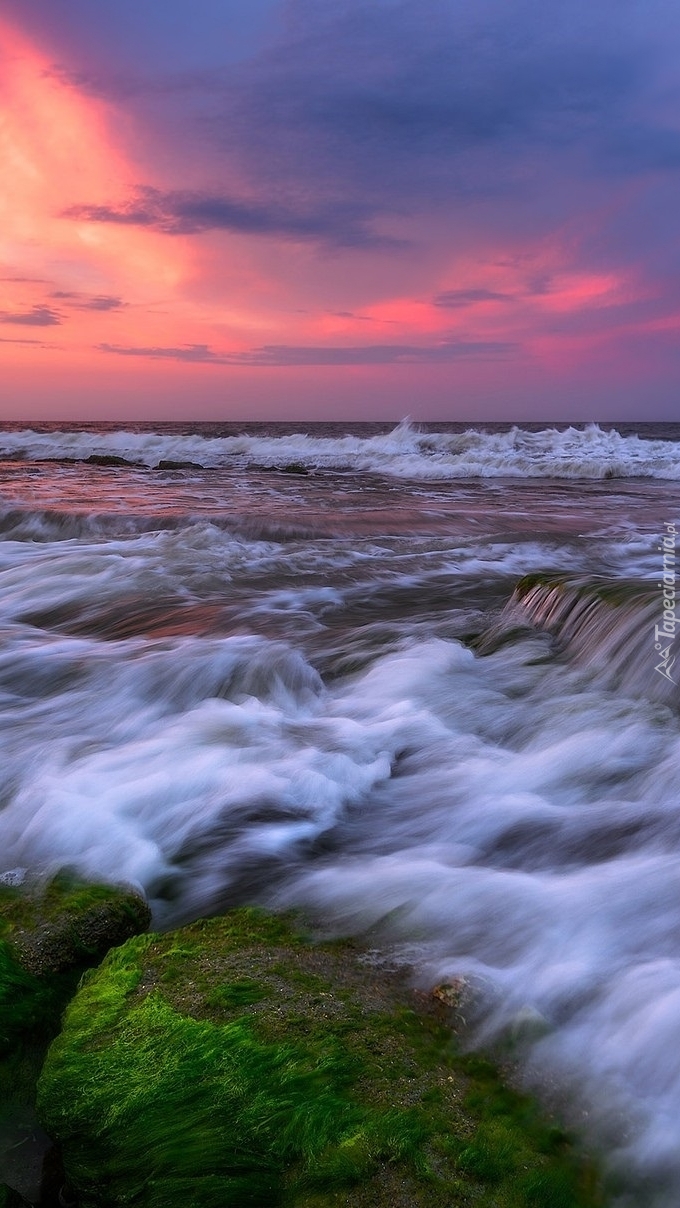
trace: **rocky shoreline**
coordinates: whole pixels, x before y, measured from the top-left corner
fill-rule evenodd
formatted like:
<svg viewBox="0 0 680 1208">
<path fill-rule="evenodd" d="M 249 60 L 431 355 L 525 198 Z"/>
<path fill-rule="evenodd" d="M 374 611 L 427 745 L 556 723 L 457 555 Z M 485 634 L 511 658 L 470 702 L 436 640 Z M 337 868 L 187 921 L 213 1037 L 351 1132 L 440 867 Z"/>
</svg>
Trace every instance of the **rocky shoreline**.
<svg viewBox="0 0 680 1208">
<path fill-rule="evenodd" d="M 243 908 L 160 935 L 149 933 L 147 904 L 125 890 L 59 883 L 34 891 L 0 887 L 0 1067 L 6 1127 L 41 1123 L 47 1153 L 41 1187 L 29 1175 L 0 1191 L 0 1208 L 17 1208 L 22 1203 L 103 1208 L 137 1204 L 142 1208 L 260 1208 L 277 1205 L 299 1208 L 445 1208 L 464 1204 L 498 1208 L 593 1208 L 604 1203 L 596 1172 L 577 1155 L 567 1134 L 542 1116 L 532 1101 L 508 1089 L 487 1061 L 460 1054 L 451 1025 L 457 999 L 455 985 L 418 996 L 398 974 L 370 967 L 352 941 L 322 942 L 306 933 L 302 922 Z M 22 1170 L 20 1158 L 0 1179 Z"/>
</svg>

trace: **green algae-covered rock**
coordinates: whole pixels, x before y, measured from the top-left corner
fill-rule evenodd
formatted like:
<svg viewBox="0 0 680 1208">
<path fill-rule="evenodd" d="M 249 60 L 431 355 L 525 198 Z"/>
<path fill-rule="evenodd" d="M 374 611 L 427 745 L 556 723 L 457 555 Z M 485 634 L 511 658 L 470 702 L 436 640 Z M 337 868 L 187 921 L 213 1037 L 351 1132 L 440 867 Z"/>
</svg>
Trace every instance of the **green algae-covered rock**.
<svg viewBox="0 0 680 1208">
<path fill-rule="evenodd" d="M 58 878 L 47 886 L 25 889 L 0 884 L 0 1055 L 8 1050 L 20 1036 L 52 1029 L 81 972 L 101 958 L 107 950 L 148 927 L 151 916 L 146 902 L 134 892 L 109 886 L 79 884 Z"/>
<path fill-rule="evenodd" d="M 83 1208 L 187 1208 L 270 1208 L 274 1206 L 380 1208 L 450 1208 L 457 1206 L 573 1208 L 598 1203 L 572 1158 L 563 1134 L 540 1123 L 532 1104 L 503 1088 L 487 1065 L 456 1056 L 449 1031 L 431 1014 L 414 1012 L 387 976 L 370 972 L 348 945 L 316 945 L 303 941 L 286 922 L 251 911 L 235 911 L 225 917 L 197 923 L 170 934 L 140 936 L 111 952 L 99 968 L 87 975 L 65 1015 L 63 1030 L 49 1051 L 37 1092 L 42 1124 L 61 1146 L 66 1172 Z"/>
<path fill-rule="evenodd" d="M 122 943 L 133 935 L 148 928 L 151 917 L 148 905 L 140 895 L 124 887 L 98 884 L 86 884 L 59 877 L 39 889 L 25 889 L 0 886 L 0 934 L 14 951 L 22 966 L 37 977 L 56 974 L 78 965 L 96 963 L 109 949 Z"/>
<path fill-rule="evenodd" d="M 8 876 L 0 887 L 0 1178 L 16 1184 L 32 1200 L 37 1192 L 42 1154 L 48 1142 L 35 1133 L 35 1086 L 48 1044 L 58 1030 L 63 1009 L 75 991 L 82 972 L 98 960 L 112 946 L 147 928 L 151 917 L 146 902 L 137 895 L 125 889 L 108 886 L 78 884 L 62 877 L 48 885 L 11 886 Z M 4 1191 L 8 1206 L 19 1193 Z"/>
</svg>

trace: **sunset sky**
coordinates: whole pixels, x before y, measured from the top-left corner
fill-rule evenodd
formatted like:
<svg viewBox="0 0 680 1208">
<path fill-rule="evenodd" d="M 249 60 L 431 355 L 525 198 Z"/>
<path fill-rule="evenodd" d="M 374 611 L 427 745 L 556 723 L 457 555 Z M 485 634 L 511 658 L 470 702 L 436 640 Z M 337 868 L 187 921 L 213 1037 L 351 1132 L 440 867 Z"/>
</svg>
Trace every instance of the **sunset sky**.
<svg viewBox="0 0 680 1208">
<path fill-rule="evenodd" d="M 0 20 L 0 418 L 389 419 L 680 419 L 680 5 L 667 0 L 215 0 L 4 0 Z"/>
</svg>

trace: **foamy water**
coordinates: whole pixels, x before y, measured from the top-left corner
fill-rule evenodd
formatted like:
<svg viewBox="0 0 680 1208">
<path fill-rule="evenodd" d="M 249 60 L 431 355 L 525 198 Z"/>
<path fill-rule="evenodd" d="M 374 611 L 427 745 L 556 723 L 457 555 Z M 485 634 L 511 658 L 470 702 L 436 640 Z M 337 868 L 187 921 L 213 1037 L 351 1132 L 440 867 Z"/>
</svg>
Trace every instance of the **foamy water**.
<svg viewBox="0 0 680 1208">
<path fill-rule="evenodd" d="M 149 896 L 158 925 L 166 926 L 243 901 L 304 908 L 329 932 L 355 932 L 411 967 L 423 985 L 454 975 L 470 985 L 465 1010 L 472 1043 L 509 1045 L 525 1077 L 605 1151 L 607 1167 L 620 1173 L 614 1203 L 672 1208 L 680 1201 L 680 731 L 674 697 L 655 695 L 653 630 L 660 538 L 668 521 L 680 519 L 678 445 L 601 432 L 463 434 L 425 434 L 403 427 L 374 437 L 245 433 L 237 461 L 232 437 L 110 432 L 3 434 L 0 445 L 27 460 L 5 462 L 0 493 L 0 869 L 46 874 L 61 868 L 139 886 Z M 216 454 L 206 470 L 71 464 L 63 458 L 116 448 L 126 461 L 188 458 L 188 443 Z M 543 468 L 547 480 L 483 481 L 513 457 Z M 607 450 L 637 476 L 633 483 L 595 472 Z M 451 468 L 474 465 L 473 453 L 492 469 L 475 484 Z M 601 604 L 601 577 L 622 588 L 620 602 Z M 515 591 L 527 573 L 538 574 L 537 587 Z M 311 462 L 308 477 L 282 469 Z"/>
<path fill-rule="evenodd" d="M 222 437 L 141 431 L 35 431 L 30 428 L 0 433 L 0 458 L 36 461 L 55 459 L 62 461 L 109 457 L 150 468 L 170 462 L 191 463 L 200 468 L 258 465 L 275 467 L 295 464 L 310 469 L 328 469 L 373 472 L 406 479 L 438 480 L 497 477 L 617 478 L 624 477 L 680 478 L 680 458 L 676 445 L 666 440 L 647 440 L 592 425 L 579 429 L 529 431 L 520 427 L 498 433 L 471 428 L 461 432 L 430 432 L 404 421 L 388 432 L 368 436 L 350 435 L 329 437 L 301 430 L 286 436 L 243 433 Z"/>
</svg>

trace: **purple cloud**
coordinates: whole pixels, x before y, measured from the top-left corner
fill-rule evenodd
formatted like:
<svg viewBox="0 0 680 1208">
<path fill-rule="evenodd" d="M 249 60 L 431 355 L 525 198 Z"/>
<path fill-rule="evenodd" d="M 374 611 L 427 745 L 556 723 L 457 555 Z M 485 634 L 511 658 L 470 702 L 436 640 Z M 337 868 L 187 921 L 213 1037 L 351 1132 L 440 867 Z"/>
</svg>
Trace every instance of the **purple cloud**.
<svg viewBox="0 0 680 1208">
<path fill-rule="evenodd" d="M 176 347 L 170 346 L 122 346 L 105 343 L 97 345 L 99 351 L 125 356 L 175 360 L 187 362 L 238 366 L 287 367 L 348 365 L 431 364 L 452 362 L 464 359 L 492 359 L 505 358 L 514 352 L 518 346 L 510 342 L 450 340 L 431 345 L 385 344 L 342 346 L 265 345 L 240 353 L 218 353 L 203 343 Z"/>
<path fill-rule="evenodd" d="M 51 293 L 52 298 L 63 300 L 73 308 L 83 310 L 100 311 L 104 312 L 123 308 L 125 304 L 120 297 L 109 295 L 100 295 L 88 296 L 75 292 L 58 290 Z"/>
<path fill-rule="evenodd" d="M 196 363 L 210 363 L 225 364 L 225 360 L 215 353 L 205 344 L 195 344 L 179 346 L 123 346 L 106 343 L 101 343 L 96 346 L 98 351 L 129 357 L 140 357 L 156 359 L 164 359 Z"/>
<path fill-rule="evenodd" d="M 387 240 L 371 231 L 369 223 L 370 210 L 358 203 L 339 203 L 297 208 L 283 203 L 242 200 L 215 193 L 164 191 L 140 186 L 134 198 L 119 206 L 81 204 L 70 207 L 62 215 L 73 220 L 148 227 L 169 235 L 199 234 L 207 231 L 222 230 L 257 236 L 275 236 L 293 240 L 323 241 L 348 247 L 369 244 L 395 244 L 396 240 Z"/>
<path fill-rule="evenodd" d="M 45 327 L 60 325 L 62 321 L 57 311 L 43 305 L 35 305 L 28 311 L 16 313 L 6 312 L 0 312 L 0 323 L 28 326 Z"/>
<path fill-rule="evenodd" d="M 482 288 L 472 289 L 451 289 L 438 294 L 432 301 L 435 306 L 441 308 L 463 308 L 476 303 L 491 301 L 500 301 L 507 302 L 513 300 L 511 295 Z"/>
</svg>

